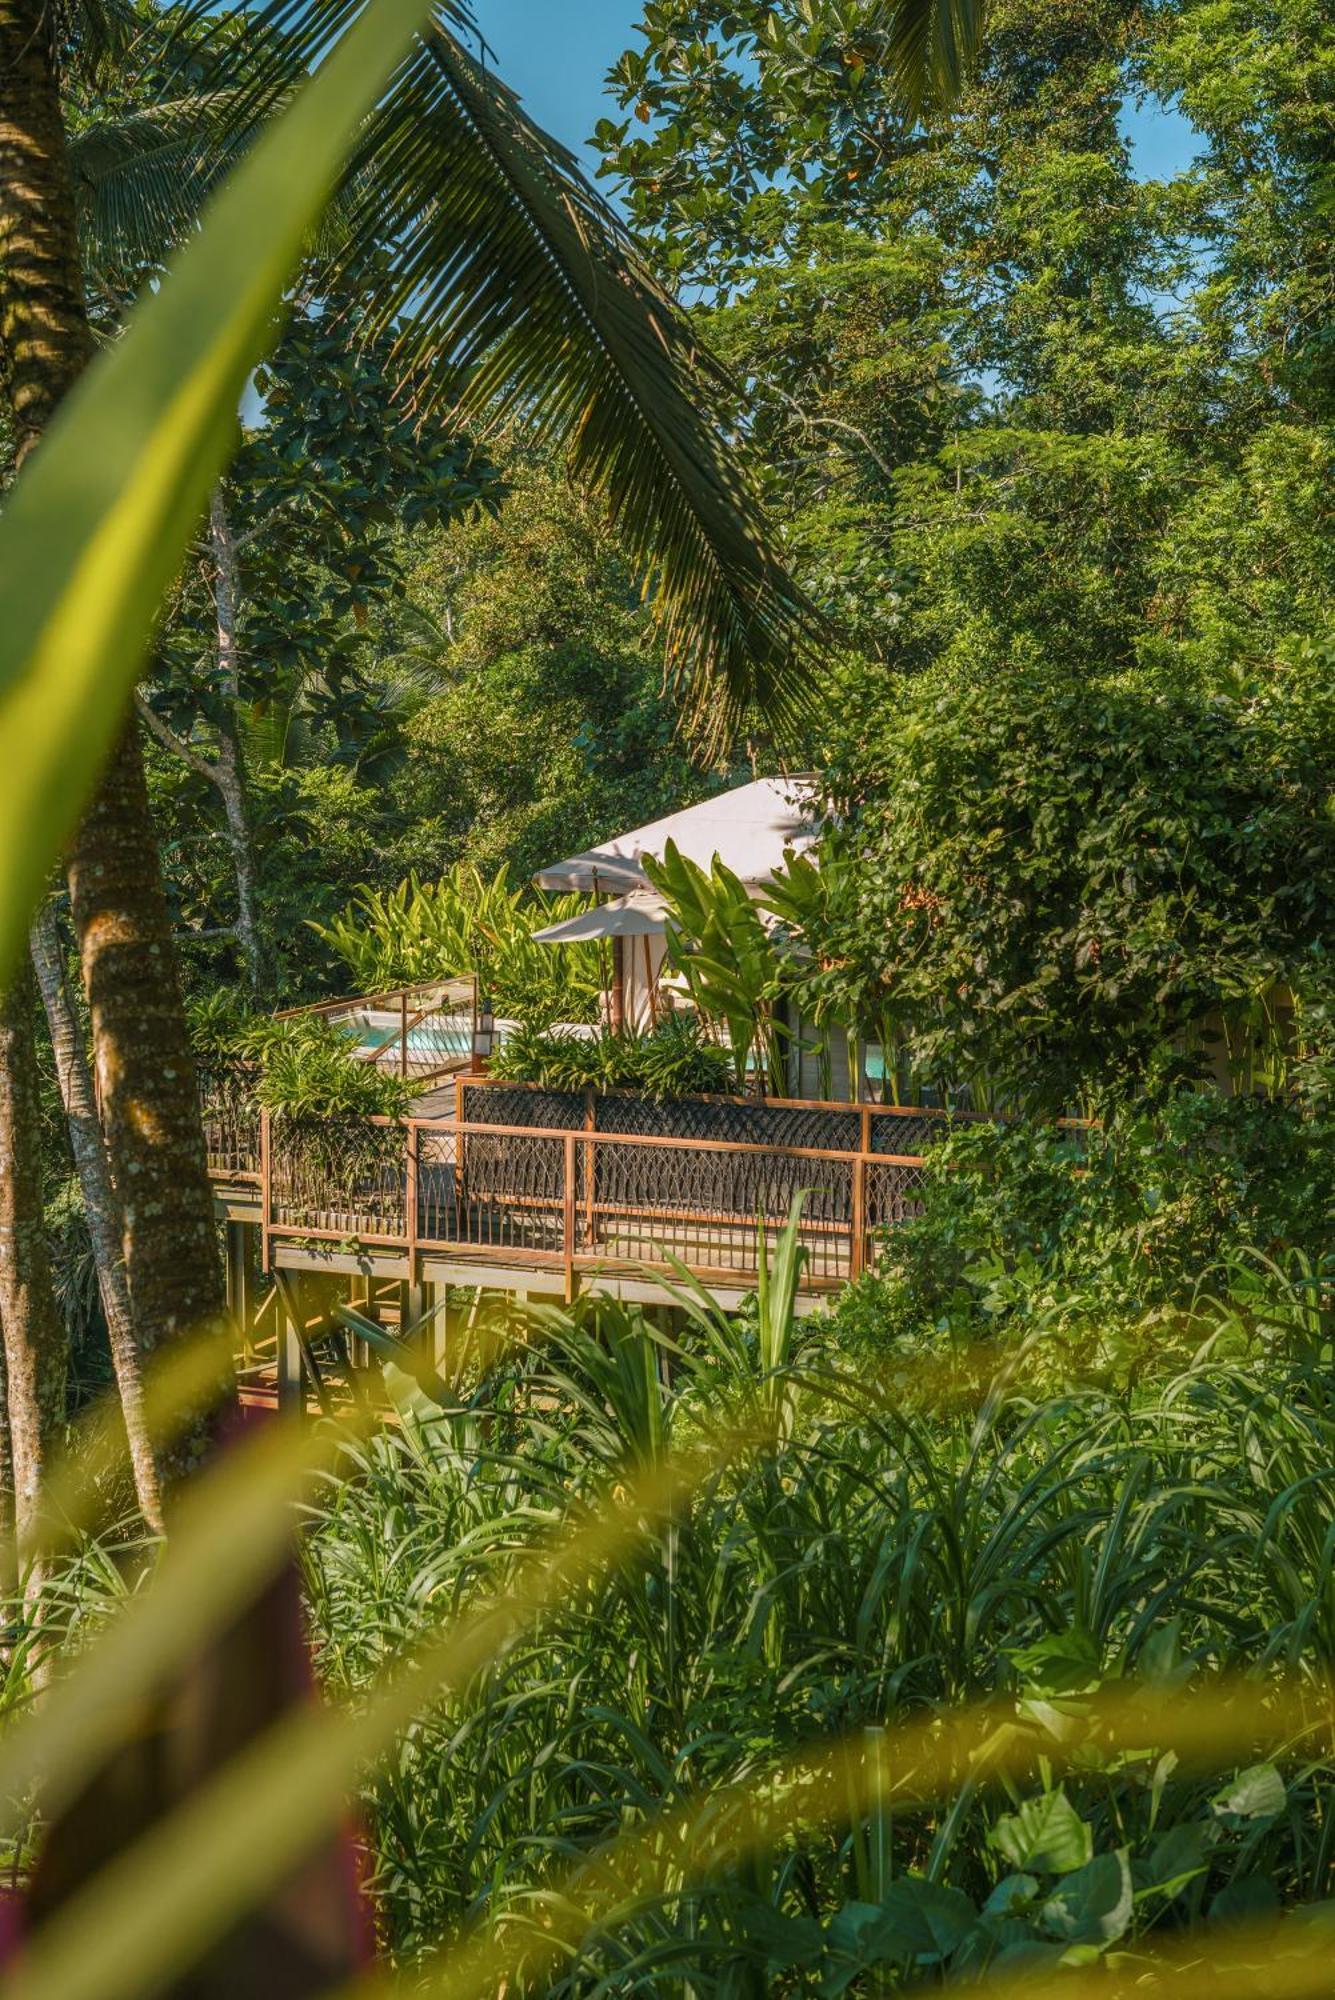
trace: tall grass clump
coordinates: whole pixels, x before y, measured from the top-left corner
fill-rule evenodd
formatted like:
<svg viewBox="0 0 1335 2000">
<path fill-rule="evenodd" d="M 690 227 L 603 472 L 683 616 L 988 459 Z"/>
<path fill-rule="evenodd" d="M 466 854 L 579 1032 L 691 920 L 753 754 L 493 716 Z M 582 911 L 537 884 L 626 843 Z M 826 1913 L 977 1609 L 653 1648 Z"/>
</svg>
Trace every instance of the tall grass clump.
<svg viewBox="0 0 1335 2000">
<path fill-rule="evenodd" d="M 574 1950 L 551 1990 L 728 1994 L 891 1989 L 914 1978 L 1016 1961 L 1090 1957 L 1145 1934 L 1316 1901 L 1331 1892 L 1335 1771 L 1322 1740 L 1207 1774 L 1176 1763 L 1170 1742 L 1137 1752 L 1063 1749 L 1102 1692 L 1136 1676 L 1168 1694 L 1222 1669 L 1310 1684 L 1316 1712 L 1335 1647 L 1335 1417 L 1329 1297 L 1313 1279 L 1257 1265 L 1231 1298 L 1201 1311 L 1194 1354 L 1132 1383 L 1037 1396 L 1022 1345 L 1002 1369 L 850 1366 L 825 1322 L 728 1321 L 695 1299 L 680 1340 L 616 1304 L 545 1314 L 526 1343 L 458 1387 L 456 1408 L 363 1443 L 324 1490 L 307 1550 L 310 1601 L 323 1674 L 335 1695 L 356 1701 L 403 1654 L 424 1622 L 509 1570 L 535 1527 L 612 1491 L 648 1456 L 770 1411 L 769 1443 L 711 1477 L 625 1569 L 577 1593 L 413 1729 L 366 1790 L 374 1878 L 389 1946 L 407 1962 L 471 1919 L 538 1940 L 547 1908 L 595 1876 L 599 1848 L 693 1800 L 727 1801 L 802 1748 L 840 1734 L 873 1747 L 900 1720 L 992 1698 L 1052 1746 L 1048 1781 L 967 1783 L 952 1796 L 827 1826 L 793 1806 L 777 1813 L 761 1847 L 706 1870 L 663 1864 L 661 1891 Z"/>
</svg>

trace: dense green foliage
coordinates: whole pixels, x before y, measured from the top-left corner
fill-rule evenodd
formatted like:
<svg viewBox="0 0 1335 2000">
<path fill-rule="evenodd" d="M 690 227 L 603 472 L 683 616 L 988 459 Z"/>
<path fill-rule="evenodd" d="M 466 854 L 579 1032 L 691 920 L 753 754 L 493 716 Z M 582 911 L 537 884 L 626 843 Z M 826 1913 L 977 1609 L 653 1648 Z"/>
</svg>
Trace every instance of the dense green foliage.
<svg viewBox="0 0 1335 2000">
<path fill-rule="evenodd" d="M 644 1035 L 603 1030 L 593 1037 L 574 1037 L 522 1026 L 499 1045 L 489 1071 L 500 1078 L 566 1090 L 629 1088 L 653 1098 L 729 1092 L 737 1088 L 736 1072 L 727 1050 L 715 1042 L 695 1016 L 673 1013 Z"/>
<path fill-rule="evenodd" d="M 311 925 L 323 942 L 344 961 L 357 992 L 367 994 L 407 984 L 477 974 L 480 994 L 494 1012 L 542 1029 L 557 1021 L 586 1022 L 594 1019 L 606 975 L 596 944 L 553 945 L 534 941 L 534 932 L 574 916 L 585 906 L 581 895 L 551 896 L 511 884 L 505 864 L 489 880 L 473 865 L 459 863 L 436 883 L 422 883 L 414 874 L 386 894 L 363 886 L 351 905 L 329 926 Z"/>
<path fill-rule="evenodd" d="M 415 1093 L 413 1084 L 387 1067 L 361 1058 L 347 1032 L 317 1013 L 279 1017 L 249 1012 L 225 992 L 195 1003 L 190 1010 L 192 1045 L 205 1073 L 236 1077 L 248 1098 L 277 1116 L 305 1119 L 399 1117 L 406 1112 Z"/>
<path fill-rule="evenodd" d="M 430 882 L 463 862 L 490 874 L 507 864 L 515 880 L 624 827 L 688 804 L 719 781 L 695 770 L 679 744 L 648 615 L 597 511 L 546 470 L 520 462 L 502 511 L 436 528 L 406 516 L 430 469 L 410 483 L 388 529 L 374 523 L 348 559 L 317 565 L 303 548 L 293 561 L 315 586 L 307 612 L 289 621 L 285 589 L 260 588 L 262 565 L 278 561 L 320 499 L 310 495 L 289 528 L 281 511 L 257 517 L 266 530 L 242 554 L 254 563 L 253 645 L 242 661 L 249 692 L 241 718 L 265 932 L 284 988 L 301 996 L 343 979 L 306 920 L 331 921 L 363 883 L 383 894 L 411 873 Z M 233 945 L 214 936 L 231 923 L 235 898 L 227 840 L 212 789 L 175 756 L 154 759 L 155 799 L 164 827 L 170 881 L 199 974 L 226 977 L 235 961 Z M 182 727 L 196 713 L 195 743 L 208 736 L 193 658 L 203 657 L 206 681 L 217 679 L 207 634 L 195 630 L 203 605 L 180 627 L 152 700 Z M 303 451 L 295 477 L 337 494 L 362 480 L 360 452 L 342 449 L 332 427 L 313 463 Z M 359 355 L 353 391 L 364 411 L 373 356 Z M 455 481 L 455 505 L 469 504 L 474 490 Z M 334 338 L 317 332 L 303 335 L 304 351 Z"/>
<path fill-rule="evenodd" d="M 547 1319 L 528 1346 L 470 1381 L 456 1415 L 406 1426 L 354 1454 L 356 1476 L 329 1485 L 309 1553 L 312 1603 L 326 1677 L 352 1698 L 386 1672 L 435 1603 L 511 1562 L 516 1521 L 553 1518 L 615 1485 L 646 1451 L 783 1403 L 782 1442 L 744 1456 L 642 1547 L 632 1568 L 556 1610 L 444 1711 L 428 1715 L 369 1789 L 377 1879 L 391 1945 L 407 1958 L 479 1907 L 508 1926 L 542 1924 L 542 1888 L 647 1814 L 756 1773 L 830 1732 L 881 1728 L 903 1714 L 992 1694 L 1013 1696 L 1022 1728 L 1077 1731 L 1090 1693 L 1131 1673 L 1173 1689 L 1211 1666 L 1321 1673 L 1332 1645 L 1327 1523 L 1334 1446 L 1326 1327 L 1312 1295 L 1270 1283 L 1238 1309 L 1203 1310 L 1194 1330 L 1200 1354 L 1134 1393 L 1117 1386 L 1034 1400 L 1020 1368 L 985 1394 L 905 1370 L 847 1366 L 819 1324 L 766 1364 L 757 1334 L 701 1310 L 683 1345 L 667 1352 L 642 1318 L 617 1308 Z M 1053 1960 L 1076 1938 L 1103 1950 L 1147 1931 L 1329 1893 L 1328 1765 L 1304 1753 L 1234 1775 L 1175 1772 L 1167 1743 L 1130 1756 L 1084 1755 L 1078 1773 L 1043 1790 L 988 1785 L 827 1832 L 785 1808 L 761 1853 L 680 1883 L 577 1953 L 551 1990 L 584 1992 L 599 1974 L 626 1993 L 686 1974 L 712 1993 L 839 1991 L 874 1965 L 894 1987 L 929 1969 L 1001 1961 L 1036 1940 Z"/>
<path fill-rule="evenodd" d="M 1335 1134 L 1329 1114 L 1300 1119 L 1285 1104 L 1184 1092 L 1156 1108 L 1144 1103 L 1123 1111 L 1106 1129 L 1081 1132 L 1031 1124 L 959 1124 L 929 1153 L 921 1216 L 888 1233 L 876 1266 L 834 1308 L 843 1338 L 855 1349 L 931 1351 L 963 1342 L 1022 1339 L 1040 1330 L 1046 1356 L 1060 1379 L 1073 1379 L 1188 1338 L 1198 1301 L 1235 1283 L 1238 1259 L 1306 1269 L 1316 1290 L 1330 1283 L 1335 1235 Z"/>
<path fill-rule="evenodd" d="M 1335 685 L 1324 662 L 1312 657 L 1244 684 L 1213 689 L 1140 671 L 1094 686 L 1064 668 L 1018 666 L 958 682 L 938 666 L 920 680 L 897 715 L 873 724 L 834 780 L 856 802 L 831 843 L 831 866 L 809 938 L 821 965 L 807 983 L 812 1006 L 837 1000 L 877 1039 L 904 1044 L 921 1074 L 962 1081 L 984 1078 L 1031 1106 L 1123 1100 L 1205 1071 L 1246 1090 L 1287 1091 L 1303 1057 L 1330 1050 L 1321 1009 L 1331 995 L 1330 937 L 1335 933 Z"/>
</svg>

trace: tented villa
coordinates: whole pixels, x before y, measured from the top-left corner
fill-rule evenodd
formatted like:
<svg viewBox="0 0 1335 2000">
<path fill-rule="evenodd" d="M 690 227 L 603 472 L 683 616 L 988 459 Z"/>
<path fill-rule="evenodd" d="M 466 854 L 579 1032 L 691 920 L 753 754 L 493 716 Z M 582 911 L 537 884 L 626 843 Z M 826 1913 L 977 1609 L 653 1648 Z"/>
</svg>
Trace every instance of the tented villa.
<svg viewBox="0 0 1335 2000">
<path fill-rule="evenodd" d="M 359 1287 L 407 1286 L 403 1314 L 419 1315 L 437 1287 L 459 1285 L 569 1299 L 591 1287 L 654 1303 L 679 1264 L 706 1280 L 724 1302 L 737 1302 L 754 1283 L 762 1244 L 773 1239 L 801 1195 L 807 1309 L 873 1262 L 883 1233 L 915 1208 L 924 1148 L 942 1127 L 939 1109 L 886 1106 L 864 1060 L 850 1082 L 848 1046 L 837 1030 L 824 1044 L 792 1022 L 789 1095 L 765 1094 L 759 1076 L 747 1094 L 656 1097 L 629 1090 L 561 1090 L 489 1076 L 495 1046 L 516 1024 L 494 1018 L 471 977 L 329 1003 L 321 1010 L 355 1039 L 368 1060 L 391 1066 L 423 1086 L 404 1120 L 292 1121 L 270 1118 L 235 1087 L 206 1090 L 212 1175 L 228 1230 L 234 1291 L 253 1275 L 312 1274 Z M 809 849 L 817 834 L 812 782 L 764 778 L 541 869 L 538 886 L 590 896 L 586 911 L 535 935 L 554 951 L 579 940 L 605 940 L 608 975 L 603 1010 L 611 1027 L 645 1031 L 679 1002 L 666 952 L 667 913 L 642 864 L 674 846 L 706 870 L 716 855 L 758 896 L 788 853 Z M 834 1088 L 816 1092 L 822 1069 Z"/>
</svg>

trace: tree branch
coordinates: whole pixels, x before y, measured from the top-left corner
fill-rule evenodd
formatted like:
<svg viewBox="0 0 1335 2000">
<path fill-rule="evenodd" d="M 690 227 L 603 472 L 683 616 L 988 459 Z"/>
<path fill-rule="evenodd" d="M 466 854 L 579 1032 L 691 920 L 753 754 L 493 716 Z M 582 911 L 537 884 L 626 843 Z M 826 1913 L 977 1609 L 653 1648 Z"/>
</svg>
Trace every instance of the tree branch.
<svg viewBox="0 0 1335 2000">
<path fill-rule="evenodd" d="M 215 786 L 219 786 L 219 777 L 215 764 L 195 750 L 186 740 L 178 735 L 152 708 L 137 690 L 134 699 L 137 713 L 156 740 L 171 753 L 182 761 L 194 772 Z"/>
</svg>

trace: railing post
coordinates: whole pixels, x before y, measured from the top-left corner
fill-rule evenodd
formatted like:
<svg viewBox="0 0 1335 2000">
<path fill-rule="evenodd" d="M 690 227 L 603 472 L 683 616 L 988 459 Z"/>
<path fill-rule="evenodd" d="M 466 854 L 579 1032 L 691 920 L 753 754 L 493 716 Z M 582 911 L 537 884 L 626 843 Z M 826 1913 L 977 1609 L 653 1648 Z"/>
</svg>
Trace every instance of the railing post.
<svg viewBox="0 0 1335 2000">
<path fill-rule="evenodd" d="M 248 1226 L 243 1222 L 229 1219 L 225 1225 L 225 1276 L 227 1309 L 240 1335 L 243 1359 L 248 1362 L 250 1358 L 252 1305 L 250 1295 Z"/>
<path fill-rule="evenodd" d="M 584 1144 L 585 1173 L 585 1242 L 591 1246 L 597 1243 L 597 1233 L 595 1203 L 595 1146 L 591 1136 Z M 585 1133 L 592 1135 L 596 1129 L 596 1117 L 595 1098 L 592 1089 L 585 1092 Z"/>
<path fill-rule="evenodd" d="M 572 1304 L 575 1294 L 574 1254 L 575 1250 L 576 1142 L 576 1134 L 572 1131 L 564 1134 L 563 1242 L 565 1304 Z"/>
<path fill-rule="evenodd" d="M 408 1071 L 408 996 L 406 988 L 401 990 L 400 997 L 400 1071 L 402 1079 L 406 1079 Z"/>
<path fill-rule="evenodd" d="M 405 1204 L 405 1227 L 408 1273 L 410 1287 L 418 1283 L 419 1195 L 419 1147 L 420 1133 L 417 1121 L 409 1120 L 406 1127 Z"/>
<path fill-rule="evenodd" d="M 271 1123 L 270 1113 L 266 1106 L 260 1111 L 260 1190 L 261 1212 L 261 1271 L 267 1275 L 271 1268 L 272 1182 Z"/>
<path fill-rule="evenodd" d="M 865 1264 L 866 1240 L 866 1156 L 861 1152 L 854 1157 L 852 1168 L 852 1204 L 850 1256 L 850 1280 L 856 1280 L 862 1273 Z"/>
</svg>

